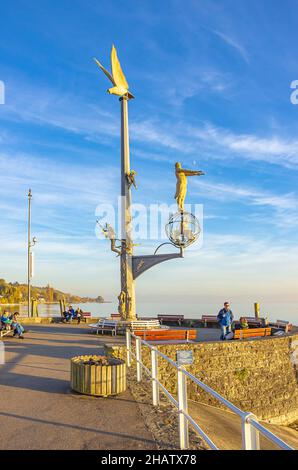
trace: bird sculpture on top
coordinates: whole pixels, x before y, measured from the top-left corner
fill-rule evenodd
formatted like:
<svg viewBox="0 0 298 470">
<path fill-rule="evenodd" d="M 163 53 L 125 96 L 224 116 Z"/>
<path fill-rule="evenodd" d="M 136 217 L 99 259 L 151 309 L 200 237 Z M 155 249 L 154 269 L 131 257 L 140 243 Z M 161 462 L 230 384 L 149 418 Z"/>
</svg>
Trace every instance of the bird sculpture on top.
<svg viewBox="0 0 298 470">
<path fill-rule="evenodd" d="M 97 64 L 109 79 L 114 86 L 108 89 L 108 93 L 116 95 L 123 97 L 124 96 L 130 99 L 135 98 L 129 90 L 128 84 L 123 72 L 118 58 L 116 49 L 113 44 L 111 54 L 111 65 L 112 75 L 95 57 L 94 59 Z"/>
</svg>

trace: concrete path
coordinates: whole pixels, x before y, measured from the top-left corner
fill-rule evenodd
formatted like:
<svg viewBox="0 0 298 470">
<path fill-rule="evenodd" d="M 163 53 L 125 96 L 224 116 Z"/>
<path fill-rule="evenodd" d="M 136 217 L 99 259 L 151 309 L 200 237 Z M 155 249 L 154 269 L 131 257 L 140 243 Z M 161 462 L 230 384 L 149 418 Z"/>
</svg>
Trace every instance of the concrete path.
<svg viewBox="0 0 298 470">
<path fill-rule="evenodd" d="M 242 446 L 241 435 L 241 423 L 238 416 L 231 412 L 219 409 L 215 407 L 191 401 L 189 403 L 189 410 L 190 414 L 217 446 L 220 450 L 241 450 Z M 298 432 L 295 430 L 285 426 L 271 425 L 264 422 L 262 424 L 269 430 L 295 449 L 298 449 Z M 278 450 L 277 446 L 261 436 L 260 441 L 261 450 Z"/>
<path fill-rule="evenodd" d="M 6 336 L 4 340 L 6 355 L 6 365 L 0 365 L 0 426 L 1 432 L 0 449 L 101 449 L 105 450 L 116 449 L 156 449 L 155 443 L 151 434 L 145 426 L 136 403 L 129 391 L 114 398 L 93 398 L 72 393 L 69 385 L 70 357 L 80 354 L 98 354 L 102 345 L 100 337 L 86 333 L 89 327 L 58 324 L 49 326 L 42 325 L 34 326 L 27 325 L 29 330 L 24 341 Z"/>
</svg>

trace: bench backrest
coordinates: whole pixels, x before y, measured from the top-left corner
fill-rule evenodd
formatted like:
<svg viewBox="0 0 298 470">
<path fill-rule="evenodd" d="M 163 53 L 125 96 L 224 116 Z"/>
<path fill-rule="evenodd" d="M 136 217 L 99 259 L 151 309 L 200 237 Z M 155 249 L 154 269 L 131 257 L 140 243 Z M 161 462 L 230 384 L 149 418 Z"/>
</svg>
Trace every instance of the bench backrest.
<svg viewBox="0 0 298 470">
<path fill-rule="evenodd" d="M 265 318 L 248 317 L 247 317 L 245 317 L 248 322 L 253 323 L 261 323 L 265 322 Z"/>
<path fill-rule="evenodd" d="M 243 329 L 235 330 L 234 335 L 234 339 L 242 339 L 255 337 L 259 337 L 270 336 L 271 334 L 271 330 L 270 326 L 265 328 L 259 328 L 253 329 L 255 328 L 249 329 Z"/>
<path fill-rule="evenodd" d="M 135 332 L 135 335 L 145 340 L 150 341 L 165 341 L 170 340 L 168 341 L 181 340 L 195 340 L 197 336 L 197 330 L 173 329 L 166 330 L 160 329 L 158 330 L 140 330 Z"/>
<path fill-rule="evenodd" d="M 105 319 L 99 322 L 100 325 L 111 326 L 117 326 L 119 322 L 117 320 L 113 320 Z"/>
<path fill-rule="evenodd" d="M 135 321 L 130 322 L 130 329 L 134 331 L 139 330 L 149 329 L 153 329 L 160 328 L 160 324 L 159 320 L 150 320 L 144 321 L 146 320 L 140 320 L 140 321 L 133 322 Z"/>
<path fill-rule="evenodd" d="M 182 320 L 184 319 L 184 315 L 171 315 L 163 314 L 159 314 L 157 315 L 158 319 L 165 319 L 165 320 L 169 319 Z"/>
<path fill-rule="evenodd" d="M 205 322 L 218 322 L 217 317 L 218 316 L 208 315 L 202 315 L 202 316 L 201 320 Z"/>
<path fill-rule="evenodd" d="M 292 329 L 292 324 L 288 321 L 281 320 L 277 320 L 277 322 L 276 324 L 278 328 L 284 328 L 285 332 L 287 333 L 291 331 Z"/>
</svg>

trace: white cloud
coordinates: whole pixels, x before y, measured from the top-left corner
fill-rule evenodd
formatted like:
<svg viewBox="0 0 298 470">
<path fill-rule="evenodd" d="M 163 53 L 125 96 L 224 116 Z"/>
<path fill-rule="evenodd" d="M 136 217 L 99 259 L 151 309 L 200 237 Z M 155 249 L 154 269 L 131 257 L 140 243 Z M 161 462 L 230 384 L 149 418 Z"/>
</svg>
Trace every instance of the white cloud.
<svg viewBox="0 0 298 470">
<path fill-rule="evenodd" d="M 216 30 L 211 31 L 219 37 L 227 44 L 236 50 L 241 56 L 245 61 L 247 63 L 249 63 L 249 57 L 247 52 L 245 48 L 237 41 L 229 35 L 226 34 Z"/>
</svg>

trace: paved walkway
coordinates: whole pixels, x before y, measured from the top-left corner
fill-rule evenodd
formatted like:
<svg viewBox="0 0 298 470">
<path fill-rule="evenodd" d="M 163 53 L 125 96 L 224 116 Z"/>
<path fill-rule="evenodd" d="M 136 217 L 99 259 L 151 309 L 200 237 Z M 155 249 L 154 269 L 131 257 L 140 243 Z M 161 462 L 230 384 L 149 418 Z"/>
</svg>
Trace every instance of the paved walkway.
<svg viewBox="0 0 298 470">
<path fill-rule="evenodd" d="M 29 330 L 24 341 L 9 337 L 4 338 L 6 354 L 6 365 L 0 365 L 0 426 L 1 432 L 0 449 L 127 449 L 155 449 L 156 447 L 152 436 L 143 423 L 137 404 L 128 391 L 118 397 L 110 398 L 93 398 L 72 393 L 69 386 L 70 357 L 80 354 L 98 354 L 102 345 L 101 338 L 95 335 L 88 334 L 88 327 L 57 324 L 49 326 L 42 325 L 34 326 L 28 325 Z"/>
<path fill-rule="evenodd" d="M 232 412 L 223 410 L 218 408 L 200 403 L 189 401 L 189 412 L 191 415 L 206 433 L 221 450 L 242 450 L 241 431 L 241 422 L 239 417 Z M 295 430 L 285 426 L 274 425 L 263 422 L 262 424 L 277 436 L 295 449 L 298 449 L 298 432 Z M 261 436 L 260 437 L 261 450 L 278 450 L 279 448 L 273 443 Z"/>
</svg>

